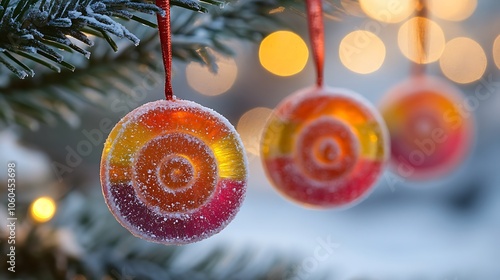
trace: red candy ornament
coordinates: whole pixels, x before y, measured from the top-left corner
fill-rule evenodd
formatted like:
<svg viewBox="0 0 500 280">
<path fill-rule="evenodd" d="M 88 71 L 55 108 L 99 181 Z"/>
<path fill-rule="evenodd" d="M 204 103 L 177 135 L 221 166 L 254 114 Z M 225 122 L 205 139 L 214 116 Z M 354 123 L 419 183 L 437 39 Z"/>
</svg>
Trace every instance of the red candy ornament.
<svg viewBox="0 0 500 280">
<path fill-rule="evenodd" d="M 463 112 L 459 106 L 463 103 L 461 93 L 447 82 L 435 77 L 424 75 L 416 75 L 402 82 L 391 89 L 381 102 L 380 109 L 388 127 L 391 139 L 391 169 L 404 178 L 416 180 L 431 179 L 447 174 L 456 168 L 463 160 L 468 153 L 472 145 L 473 125 L 473 120 L 472 116 Z"/>
<path fill-rule="evenodd" d="M 166 12 L 166 18 L 158 17 L 163 56 L 166 74 L 165 93 L 166 99 L 149 103 L 137 108 L 121 119 L 111 132 L 106 141 L 101 160 L 101 172 L 100 176 L 103 194 L 108 207 L 119 223 L 134 235 L 152 242 L 177 245 L 195 242 L 211 236 L 222 230 L 236 215 L 245 195 L 247 176 L 247 161 L 241 140 L 233 127 L 224 117 L 212 110 L 192 102 L 176 99 L 173 95 L 170 76 L 171 60 L 169 6 L 168 1 L 156 1 Z"/>
<path fill-rule="evenodd" d="M 346 89 L 323 87 L 323 63 L 324 45 L 321 0 L 308 0 L 307 5 L 311 40 L 317 75 L 316 86 L 300 90 L 282 101 L 277 107 L 269 119 L 264 130 L 261 146 L 261 156 L 266 173 L 276 189 L 285 196 L 302 205 L 314 208 L 342 207 L 353 203 L 366 196 L 382 173 L 384 165 L 388 159 L 389 149 L 388 136 L 384 122 L 378 112 L 359 95 Z"/>
</svg>

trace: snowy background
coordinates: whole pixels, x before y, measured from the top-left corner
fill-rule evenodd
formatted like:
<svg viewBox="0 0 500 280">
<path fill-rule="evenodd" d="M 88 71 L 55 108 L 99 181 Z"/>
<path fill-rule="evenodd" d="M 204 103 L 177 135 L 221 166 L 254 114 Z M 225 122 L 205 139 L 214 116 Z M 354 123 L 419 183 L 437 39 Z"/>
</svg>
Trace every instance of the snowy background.
<svg viewBox="0 0 500 280">
<path fill-rule="evenodd" d="M 394 175 L 385 173 L 370 196 L 352 208 L 340 210 L 309 210 L 285 200 L 273 189 L 265 177 L 258 156 L 249 155 L 250 173 L 247 197 L 239 213 L 231 224 L 219 234 L 196 244 L 185 246 L 195 254 L 224 243 L 236 249 L 249 248 L 261 252 L 263 259 L 269 254 L 294 255 L 301 263 L 294 274 L 296 279 L 312 279 L 327 270 L 332 279 L 433 279 L 439 280 L 500 279 L 500 73 L 493 62 L 491 48 L 493 41 L 500 33 L 500 6 L 497 0 L 481 0 L 474 15 L 463 23 L 440 22 L 448 37 L 471 36 L 484 47 L 488 60 L 488 65 L 482 81 L 460 86 L 465 95 L 472 98 L 477 88 L 489 83 L 490 95 L 473 110 L 476 124 L 475 144 L 469 156 L 453 174 L 439 180 L 415 183 L 394 180 Z M 288 78 L 273 76 L 260 66 L 257 56 L 258 45 L 234 43 L 239 52 L 235 60 L 238 67 L 238 78 L 230 90 L 223 95 L 212 97 L 200 95 L 188 86 L 184 73 L 186 65 L 179 63 L 175 65 L 174 90 L 180 98 L 193 100 L 224 115 L 235 125 L 244 112 L 258 106 L 273 108 L 281 99 L 298 89 L 312 84 L 314 72 L 311 60 L 300 74 Z M 360 26 L 365 19 L 347 16 L 340 21 L 327 21 L 325 81 L 328 85 L 351 88 L 376 104 L 387 90 L 408 75 L 409 63 L 400 53 L 395 42 L 396 26 L 385 26 L 380 35 L 387 45 L 387 58 L 380 70 L 368 75 L 356 74 L 342 67 L 337 54 L 338 42 L 344 35 Z M 109 118 L 115 123 L 123 114 L 88 107 L 83 110 L 83 121 L 80 127 L 42 127 L 37 133 L 22 132 L 22 144 L 42 152 L 28 156 L 19 151 L 8 134 L 0 135 L 2 160 L 18 159 L 18 176 L 30 184 L 45 182 L 52 172 L 48 166 L 52 160 L 63 162 L 66 152 L 63 147 L 75 147 L 83 137 L 82 130 L 90 130 L 97 127 L 102 119 Z M 85 157 L 81 165 L 65 177 L 64 184 L 90 192 L 100 192 L 99 173 L 100 147 L 95 147 L 91 154 Z M 157 85 L 141 103 L 162 98 L 161 86 Z M 435 62 L 427 68 L 430 74 L 442 76 Z M 296 32 L 305 36 L 304 23 L 298 20 Z"/>
</svg>

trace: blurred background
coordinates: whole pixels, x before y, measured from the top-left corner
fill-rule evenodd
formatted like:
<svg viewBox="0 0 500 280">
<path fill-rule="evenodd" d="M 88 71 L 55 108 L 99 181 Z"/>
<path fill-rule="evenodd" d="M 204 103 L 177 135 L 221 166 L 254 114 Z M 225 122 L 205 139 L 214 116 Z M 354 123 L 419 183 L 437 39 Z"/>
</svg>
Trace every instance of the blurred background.
<svg viewBox="0 0 500 280">
<path fill-rule="evenodd" d="M 107 135 L 99 129 L 103 121 L 115 123 L 128 112 L 144 103 L 163 98 L 162 74 L 146 71 L 140 85 L 142 94 L 131 97 L 108 96 L 103 107 L 81 105 L 75 125 L 60 124 L 53 126 L 42 125 L 35 131 L 13 127 L 0 130 L 0 165 L 15 161 L 17 165 L 18 216 L 24 219 L 23 227 L 18 227 L 18 239 L 24 239 L 24 256 L 19 257 L 19 269 L 33 269 L 43 256 L 58 268 L 62 279 L 102 279 L 103 269 L 108 269 L 107 279 L 150 279 L 152 272 L 159 279 L 204 279 L 435 279 L 443 280 L 500 279 L 500 16 L 500 2 L 493 0 L 429 0 L 429 48 L 427 52 L 426 73 L 443 78 L 463 91 L 465 108 L 475 119 L 474 144 L 468 156 L 453 173 L 433 180 L 412 182 L 386 171 L 368 197 L 350 208 L 338 210 L 310 210 L 288 201 L 276 192 L 266 178 L 259 157 L 260 133 L 267 117 L 280 101 L 297 90 L 313 84 L 315 74 L 310 54 L 305 16 L 302 10 L 276 7 L 275 12 L 287 25 L 254 44 L 234 39 L 228 42 L 237 55 L 230 57 L 209 50 L 218 62 L 218 75 L 196 62 L 174 61 L 173 85 L 176 95 L 214 109 L 229 119 L 241 135 L 249 158 L 249 181 L 246 199 L 238 215 L 221 233 L 201 242 L 181 247 L 167 247 L 138 240 L 116 222 L 104 204 L 99 181 L 99 168 L 102 145 Z M 325 20 L 325 81 L 328 86 L 351 88 L 376 106 L 390 88 L 408 77 L 413 57 L 407 46 L 413 45 L 408 25 L 415 11 L 411 1 L 383 0 L 335 1 L 336 14 L 328 14 Z M 97 130 L 103 136 L 70 166 L 67 155 L 83 146 L 82 141 L 91 142 L 87 134 Z M 1 206 L 0 215 L 5 216 L 6 206 Z M 33 204 L 40 197 L 52 198 Z M 6 181 L 6 172 L 1 172 L 0 179 Z M 175 20 L 177 7 L 171 14 Z M 8 197 L 2 187 L 2 197 Z"/>
</svg>

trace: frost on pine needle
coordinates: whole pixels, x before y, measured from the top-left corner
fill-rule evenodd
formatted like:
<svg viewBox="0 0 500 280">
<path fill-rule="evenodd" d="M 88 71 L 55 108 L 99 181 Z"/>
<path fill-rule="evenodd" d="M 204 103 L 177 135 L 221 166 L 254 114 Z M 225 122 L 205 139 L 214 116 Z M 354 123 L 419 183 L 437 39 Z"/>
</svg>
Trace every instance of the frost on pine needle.
<svg viewBox="0 0 500 280">
<path fill-rule="evenodd" d="M 87 36 L 89 32 L 97 36 L 104 37 L 116 51 L 116 45 L 110 35 L 120 38 L 126 38 L 137 46 L 140 39 L 115 19 L 120 18 L 127 20 L 143 20 L 133 15 L 136 11 L 149 14 L 164 14 L 162 10 L 153 4 L 129 0 L 71 0 L 67 1 L 57 0 L 10 1 L 0 0 L 0 33 L 6 35 L 0 37 L 0 55 L 2 59 L 0 63 L 13 72 L 20 78 L 35 75 L 31 69 L 11 54 L 14 53 L 34 61 L 56 71 L 60 71 L 60 66 L 73 70 L 75 67 L 64 61 L 64 57 L 59 53 L 63 51 L 75 51 L 89 58 L 91 53 L 74 44 L 69 38 L 69 36 L 89 46 L 93 46 L 93 41 Z"/>
</svg>

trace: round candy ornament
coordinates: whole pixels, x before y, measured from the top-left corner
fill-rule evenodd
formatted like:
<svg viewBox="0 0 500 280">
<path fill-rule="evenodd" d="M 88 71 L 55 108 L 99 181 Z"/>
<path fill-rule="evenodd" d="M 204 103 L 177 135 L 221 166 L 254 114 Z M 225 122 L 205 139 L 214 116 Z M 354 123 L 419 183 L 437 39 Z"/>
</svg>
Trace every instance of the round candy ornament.
<svg viewBox="0 0 500 280">
<path fill-rule="evenodd" d="M 218 232 L 230 222 L 238 211 L 244 197 L 247 177 L 247 164 L 241 140 L 230 123 L 218 113 L 192 102 L 183 100 L 162 100 L 146 104 L 134 110 L 124 117 L 112 130 L 105 144 L 101 164 L 101 183 L 105 200 L 110 210 L 117 220 L 134 235 L 151 241 L 168 244 L 183 244 L 201 240 Z"/>
<path fill-rule="evenodd" d="M 397 85 L 390 90 L 381 102 L 380 109 L 388 127 L 391 139 L 391 165 L 393 170 L 402 177 L 416 180 L 436 178 L 454 170 L 464 159 L 471 147 L 473 131 L 473 118 L 470 113 L 466 113 L 460 105 L 464 103 L 461 93 L 447 82 L 435 77 L 422 74 L 413 76 Z"/>
<path fill-rule="evenodd" d="M 298 91 L 282 101 L 273 112 L 265 127 L 261 145 L 261 157 L 268 176 L 277 190 L 285 196 L 302 205 L 314 208 L 329 208 L 349 205 L 367 195 L 381 174 L 389 154 L 388 134 L 382 118 L 376 110 L 356 93 L 345 89 L 321 87 L 312 87 Z"/>
</svg>

